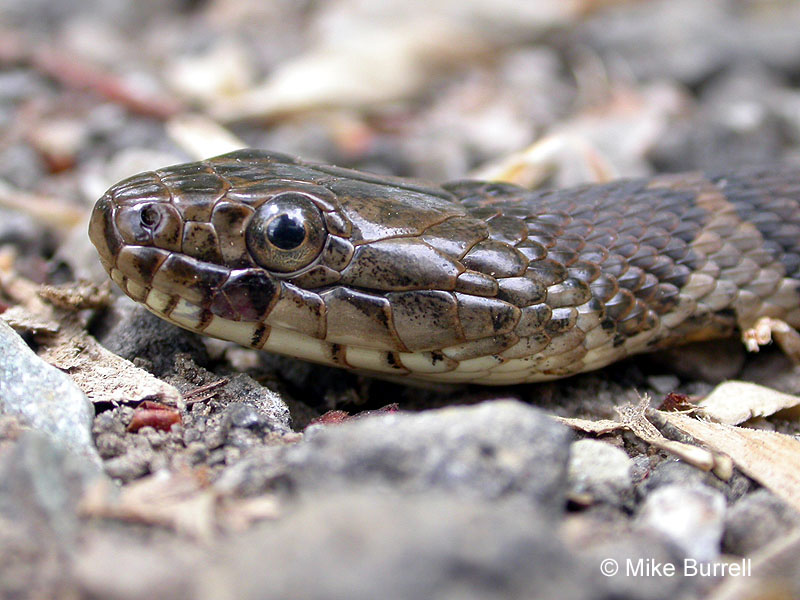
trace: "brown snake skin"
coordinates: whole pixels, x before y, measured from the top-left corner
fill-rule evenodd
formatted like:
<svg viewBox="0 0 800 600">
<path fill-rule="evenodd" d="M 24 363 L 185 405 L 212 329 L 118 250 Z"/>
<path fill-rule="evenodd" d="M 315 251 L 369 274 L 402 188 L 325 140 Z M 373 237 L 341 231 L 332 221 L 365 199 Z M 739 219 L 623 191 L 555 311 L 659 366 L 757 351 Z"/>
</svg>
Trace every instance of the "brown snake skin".
<svg viewBox="0 0 800 600">
<path fill-rule="evenodd" d="M 555 191 L 531 191 L 511 184 L 463 181 L 434 186 L 306 162 L 275 152 L 246 150 L 137 175 L 114 185 L 95 205 L 89 232 L 107 271 L 128 295 L 165 319 L 189 329 L 253 347 L 370 373 L 442 381 L 500 384 L 552 379 L 598 368 L 631 354 L 686 341 L 726 336 L 753 325 L 760 316 L 773 316 L 800 327 L 800 168 L 771 168 L 708 176 L 695 173 L 626 180 Z"/>
</svg>

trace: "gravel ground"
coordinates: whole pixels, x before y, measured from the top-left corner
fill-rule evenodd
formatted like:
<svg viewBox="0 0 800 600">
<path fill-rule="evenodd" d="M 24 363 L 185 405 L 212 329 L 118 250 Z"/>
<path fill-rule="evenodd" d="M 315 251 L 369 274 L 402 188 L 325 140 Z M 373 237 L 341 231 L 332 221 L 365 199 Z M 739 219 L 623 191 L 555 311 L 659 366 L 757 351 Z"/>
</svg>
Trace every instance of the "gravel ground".
<svg viewBox="0 0 800 600">
<path fill-rule="evenodd" d="M 729 470 L 677 455 L 628 426 L 590 434 L 552 417 L 607 423 L 648 393 L 653 405 L 703 397 L 725 379 L 742 379 L 800 396 L 800 374 L 776 349 L 749 356 L 736 341 L 701 344 L 623 362 L 598 372 L 545 384 L 503 387 L 412 387 L 271 356 L 201 337 L 164 323 L 111 288 L 85 233 L 91 206 L 110 184 L 135 172 L 223 152 L 243 143 L 355 168 L 440 181 L 503 173 L 507 158 L 534 144 L 523 176 L 527 185 L 554 187 L 613 177 L 800 161 L 800 5 L 792 0 L 533 1 L 466 0 L 362 2 L 53 0 L 0 2 L 0 598 L 595 598 L 800 598 L 800 500 L 736 461 Z M 797 408 L 749 421 L 743 429 L 800 434 Z M 665 436 L 685 443 L 692 440 L 655 414 L 647 413 Z M 752 565 L 747 577 L 724 576 L 738 565 Z M 795 486 L 800 456 L 787 457 Z M 701 576 L 685 570 L 686 563 L 709 567 Z"/>
</svg>

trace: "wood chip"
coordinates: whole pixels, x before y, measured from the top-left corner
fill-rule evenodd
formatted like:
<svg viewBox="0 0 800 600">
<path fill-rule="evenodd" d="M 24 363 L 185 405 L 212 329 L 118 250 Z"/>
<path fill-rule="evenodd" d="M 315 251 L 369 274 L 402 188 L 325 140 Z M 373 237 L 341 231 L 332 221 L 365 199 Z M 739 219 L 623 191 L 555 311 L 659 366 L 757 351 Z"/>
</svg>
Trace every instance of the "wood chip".
<svg viewBox="0 0 800 600">
<path fill-rule="evenodd" d="M 232 132 L 215 121 L 203 115 L 193 113 L 178 115 L 169 120 L 166 124 L 167 133 L 185 152 L 199 160 L 247 147 L 246 143 L 240 139 Z"/>
<path fill-rule="evenodd" d="M 0 207 L 7 208 L 30 216 L 51 228 L 65 232 L 84 222 L 86 218 L 86 210 L 66 203 L 60 198 L 26 192 L 16 188 L 4 180 L 0 179 Z"/>
</svg>

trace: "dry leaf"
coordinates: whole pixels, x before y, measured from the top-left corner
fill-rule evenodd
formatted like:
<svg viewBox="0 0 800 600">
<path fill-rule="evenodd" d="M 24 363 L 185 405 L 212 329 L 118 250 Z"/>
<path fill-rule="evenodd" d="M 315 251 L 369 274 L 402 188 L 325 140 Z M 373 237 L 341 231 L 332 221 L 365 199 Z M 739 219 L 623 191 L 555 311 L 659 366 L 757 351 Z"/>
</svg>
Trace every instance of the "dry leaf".
<svg viewBox="0 0 800 600">
<path fill-rule="evenodd" d="M 660 414 L 667 422 L 701 442 L 713 450 L 728 455 L 739 469 L 795 508 L 800 511 L 800 441 L 787 435 L 775 432 L 742 428 L 724 424 L 701 421 L 681 414 L 661 412 Z"/>
<path fill-rule="evenodd" d="M 717 386 L 699 405 L 707 416 L 717 422 L 732 425 L 740 424 L 754 417 L 765 417 L 787 408 L 800 406 L 800 397 L 782 393 L 775 390 L 751 383 L 738 381 L 728 381 Z"/>
<path fill-rule="evenodd" d="M 172 118 L 166 124 L 167 133 L 185 152 L 199 160 L 247 147 L 247 144 L 229 130 L 213 120 L 203 115 L 194 113 L 183 113 Z"/>
<path fill-rule="evenodd" d="M 645 416 L 650 403 L 650 397 L 645 394 L 637 405 L 629 404 L 617 408 L 620 420 L 604 420 L 594 421 L 556 417 L 559 421 L 575 429 L 597 434 L 607 433 L 619 429 L 629 430 L 642 440 L 658 448 L 673 454 L 690 464 L 706 471 L 713 471 L 720 479 L 727 480 L 732 474 L 732 466 L 729 458 L 703 448 L 667 439 L 658 430 Z"/>
<path fill-rule="evenodd" d="M 550 177 L 554 177 L 557 185 L 564 186 L 588 181 L 597 182 L 610 181 L 621 174 L 649 173 L 646 157 L 647 152 L 660 138 L 669 125 L 671 116 L 683 111 L 686 101 L 684 93 L 677 88 L 658 83 L 638 90 L 610 83 L 609 103 L 580 114 L 564 122 L 527 148 L 517 153 L 495 160 L 471 172 L 469 177 L 477 179 L 505 181 L 528 187 L 537 187 Z"/>
</svg>

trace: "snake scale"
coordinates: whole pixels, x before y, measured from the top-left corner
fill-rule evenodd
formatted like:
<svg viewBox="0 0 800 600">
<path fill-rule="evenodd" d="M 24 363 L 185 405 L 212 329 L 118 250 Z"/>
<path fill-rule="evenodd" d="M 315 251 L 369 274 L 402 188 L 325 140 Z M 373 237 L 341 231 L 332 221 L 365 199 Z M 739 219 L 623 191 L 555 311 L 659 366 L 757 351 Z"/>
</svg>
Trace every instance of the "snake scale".
<svg viewBox="0 0 800 600">
<path fill-rule="evenodd" d="M 599 368 L 631 354 L 689 341 L 729 336 L 767 315 L 800 327 L 800 168 L 763 168 L 716 175 L 693 173 L 624 180 L 553 191 L 535 191 L 505 183 L 458 181 L 437 186 L 312 163 L 274 152 L 242 150 L 207 160 L 169 167 L 131 177 L 113 186 L 94 206 L 89 233 L 106 270 L 123 291 L 161 317 L 184 328 L 251 347 L 369 373 L 438 381 L 501 384 L 547 380 Z"/>
</svg>

